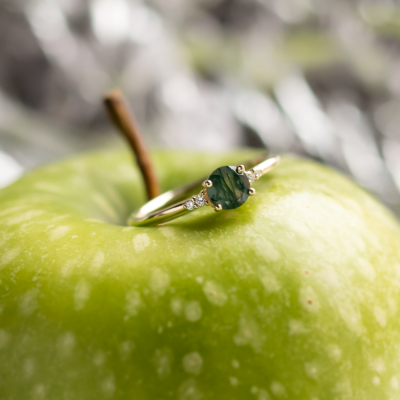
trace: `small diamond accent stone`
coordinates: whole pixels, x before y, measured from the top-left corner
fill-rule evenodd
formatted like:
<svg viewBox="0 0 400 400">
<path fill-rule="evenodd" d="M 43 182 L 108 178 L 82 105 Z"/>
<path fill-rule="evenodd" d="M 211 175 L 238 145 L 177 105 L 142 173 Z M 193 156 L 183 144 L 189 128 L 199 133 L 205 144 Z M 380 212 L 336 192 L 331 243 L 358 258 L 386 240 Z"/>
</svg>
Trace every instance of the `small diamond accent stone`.
<svg viewBox="0 0 400 400">
<path fill-rule="evenodd" d="M 257 180 L 262 176 L 262 172 L 261 170 L 257 170 L 256 172 L 255 170 L 255 177 Z"/>
<path fill-rule="evenodd" d="M 190 200 L 191 201 L 187 201 L 185 204 L 185 208 L 189 210 L 193 210 L 194 208 L 194 202 Z"/>
<path fill-rule="evenodd" d="M 248 177 L 250 183 L 251 183 L 256 180 L 256 177 L 254 173 L 250 172 L 247 174 L 247 178 Z"/>
<path fill-rule="evenodd" d="M 196 197 L 196 204 L 200 207 L 205 205 L 206 204 L 206 200 L 204 196 L 200 195 L 199 195 L 197 196 Z"/>
</svg>

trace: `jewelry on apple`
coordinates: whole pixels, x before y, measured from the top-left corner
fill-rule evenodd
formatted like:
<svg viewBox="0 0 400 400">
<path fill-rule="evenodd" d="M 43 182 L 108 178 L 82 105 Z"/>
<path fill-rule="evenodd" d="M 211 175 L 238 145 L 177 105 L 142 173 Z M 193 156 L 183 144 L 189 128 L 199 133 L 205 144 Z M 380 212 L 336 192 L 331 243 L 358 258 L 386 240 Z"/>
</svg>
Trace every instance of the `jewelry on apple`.
<svg viewBox="0 0 400 400">
<path fill-rule="evenodd" d="M 217 169 L 205 180 L 203 179 L 181 187 L 169 191 L 153 199 L 148 202 L 136 212 L 131 215 L 128 222 L 132 226 L 147 226 L 164 224 L 169 221 L 182 216 L 190 212 L 203 206 L 210 206 L 217 212 L 225 210 L 238 208 L 246 202 L 249 196 L 254 196 L 256 193 L 255 189 L 251 187 L 251 184 L 261 178 L 261 176 L 269 172 L 280 163 L 280 156 L 272 156 L 264 157 L 236 166 L 224 166 Z M 203 188 L 198 194 L 188 198 L 201 184 Z"/>
</svg>

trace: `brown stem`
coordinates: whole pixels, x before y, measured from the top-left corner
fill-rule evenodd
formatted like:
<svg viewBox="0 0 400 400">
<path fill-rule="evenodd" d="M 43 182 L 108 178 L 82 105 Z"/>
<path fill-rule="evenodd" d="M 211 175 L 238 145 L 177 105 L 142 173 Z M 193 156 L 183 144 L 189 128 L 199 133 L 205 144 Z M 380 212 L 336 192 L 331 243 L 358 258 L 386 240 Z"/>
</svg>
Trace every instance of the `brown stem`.
<svg viewBox="0 0 400 400">
<path fill-rule="evenodd" d="M 140 169 L 146 186 L 147 196 L 149 200 L 160 195 L 160 190 L 154 167 L 149 153 L 145 145 L 134 118 L 130 113 L 128 108 L 125 103 L 122 93 L 118 90 L 114 90 L 106 95 L 104 99 L 104 103 L 108 111 L 110 117 L 120 132 L 124 135 L 135 155 L 136 161 Z"/>
</svg>

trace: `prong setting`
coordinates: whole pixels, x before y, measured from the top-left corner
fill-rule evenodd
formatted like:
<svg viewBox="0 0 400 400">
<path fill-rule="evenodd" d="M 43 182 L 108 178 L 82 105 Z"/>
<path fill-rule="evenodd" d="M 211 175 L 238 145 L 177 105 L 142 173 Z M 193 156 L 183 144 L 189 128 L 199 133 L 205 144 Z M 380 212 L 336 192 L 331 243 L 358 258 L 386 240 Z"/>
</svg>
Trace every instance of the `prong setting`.
<svg viewBox="0 0 400 400">
<path fill-rule="evenodd" d="M 253 170 L 245 171 L 245 173 L 248 178 L 250 183 L 252 183 L 255 181 L 259 180 L 263 174 L 264 173 L 260 170 L 256 170 L 252 169 Z"/>
<path fill-rule="evenodd" d="M 203 182 L 203 187 L 210 188 L 214 185 L 213 184 L 211 180 L 207 180 Z"/>
<path fill-rule="evenodd" d="M 222 206 L 223 205 L 219 204 L 215 206 L 214 209 L 217 213 L 218 212 L 222 210 Z"/>
<path fill-rule="evenodd" d="M 243 165 L 238 165 L 236 169 L 237 173 L 241 174 L 245 172 L 245 166 Z"/>
<path fill-rule="evenodd" d="M 250 196 L 254 196 L 256 194 L 256 190 L 254 188 L 250 188 L 249 190 L 249 194 Z"/>
<path fill-rule="evenodd" d="M 194 204 L 194 208 L 197 209 L 199 206 L 197 202 L 197 196 L 193 196 L 192 199 L 192 200 Z"/>
</svg>

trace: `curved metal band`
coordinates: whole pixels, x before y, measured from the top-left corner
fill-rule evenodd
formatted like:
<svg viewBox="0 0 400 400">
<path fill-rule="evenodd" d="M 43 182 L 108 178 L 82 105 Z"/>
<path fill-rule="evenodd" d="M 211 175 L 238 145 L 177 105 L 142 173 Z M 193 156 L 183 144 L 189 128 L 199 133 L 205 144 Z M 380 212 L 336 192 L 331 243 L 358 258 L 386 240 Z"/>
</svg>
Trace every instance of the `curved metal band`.
<svg viewBox="0 0 400 400">
<path fill-rule="evenodd" d="M 183 205 L 189 200 L 188 196 L 201 186 L 206 178 L 203 178 L 187 185 L 171 190 L 151 200 L 130 216 L 128 223 L 131 226 L 140 226 L 159 225 L 195 210 L 188 210 Z M 270 171 L 280 163 L 280 156 L 270 156 L 265 160 L 266 155 L 243 164 L 246 169 L 260 170 L 264 174 Z"/>
</svg>

